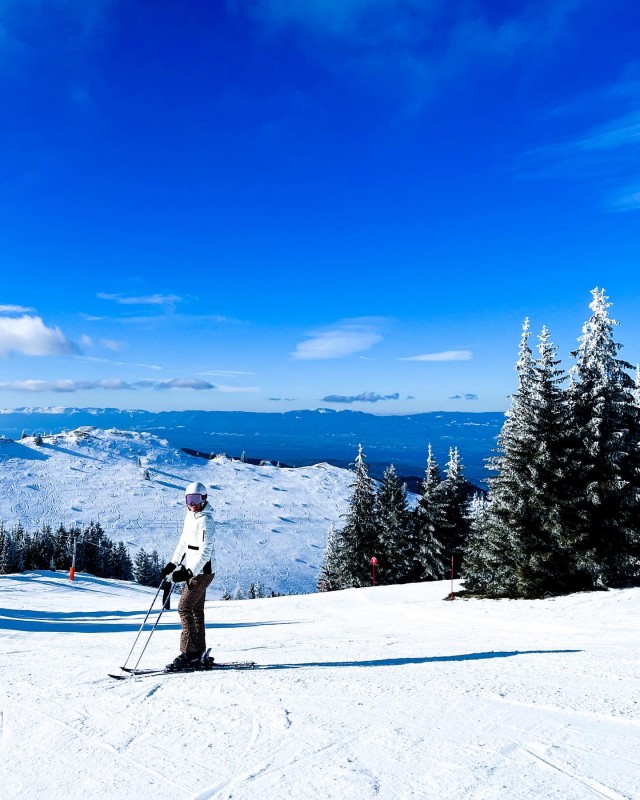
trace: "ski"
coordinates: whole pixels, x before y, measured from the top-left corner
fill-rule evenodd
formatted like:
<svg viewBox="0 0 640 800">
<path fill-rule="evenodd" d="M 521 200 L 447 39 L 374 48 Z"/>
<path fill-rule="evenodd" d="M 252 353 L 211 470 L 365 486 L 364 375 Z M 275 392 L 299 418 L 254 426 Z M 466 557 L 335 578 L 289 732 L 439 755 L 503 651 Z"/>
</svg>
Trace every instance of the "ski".
<svg viewBox="0 0 640 800">
<path fill-rule="evenodd" d="M 205 668 L 186 668 L 179 670 L 167 670 L 166 668 L 156 669 L 137 669 L 122 667 L 121 668 L 125 674 L 118 675 L 109 673 L 109 677 L 118 680 L 122 680 L 133 677 L 146 677 L 170 675 L 178 675 L 186 673 L 196 673 L 225 670 L 236 670 L 251 669 L 256 667 L 256 662 L 250 661 L 234 661 L 232 662 L 215 662 Z"/>
</svg>

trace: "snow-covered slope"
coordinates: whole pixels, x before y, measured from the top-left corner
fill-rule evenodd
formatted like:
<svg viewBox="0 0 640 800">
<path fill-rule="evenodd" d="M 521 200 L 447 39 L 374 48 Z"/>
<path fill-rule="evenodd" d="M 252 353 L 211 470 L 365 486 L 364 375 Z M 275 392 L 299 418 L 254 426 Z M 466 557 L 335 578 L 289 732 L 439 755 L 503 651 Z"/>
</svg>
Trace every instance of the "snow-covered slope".
<svg viewBox="0 0 640 800">
<path fill-rule="evenodd" d="M 208 642 L 219 659 L 254 659 L 260 667 L 252 672 L 219 672 L 114 681 L 107 677 L 126 658 L 154 592 L 142 587 L 80 576 L 73 585 L 58 572 L 0 577 L 0 783 L 5 797 L 56 800 L 220 800 L 401 799 L 432 800 L 636 800 L 640 797 L 640 721 L 638 693 L 640 674 L 640 589 L 576 595 L 540 601 L 443 600 L 450 586 L 443 582 L 237 602 L 209 601 L 206 608 Z M 179 626 L 175 609 L 165 614 L 140 665 L 162 665 L 177 653 Z"/>
<path fill-rule="evenodd" d="M 329 526 L 340 524 L 340 515 L 346 510 L 353 476 L 351 472 L 325 464 L 299 468 L 281 468 L 274 466 L 254 466 L 220 456 L 212 460 L 193 457 L 151 434 L 83 427 L 69 433 L 45 437 L 39 447 L 31 436 L 18 441 L 0 440 L 0 518 L 9 528 L 20 521 L 28 532 L 38 530 L 44 523 L 53 526 L 99 521 L 111 540 L 124 540 L 134 553 L 138 548 L 156 549 L 162 558 L 171 556 L 181 528 L 184 512 L 184 486 L 194 479 L 206 484 L 217 524 L 216 543 L 218 570 L 212 592 L 232 591 L 238 583 L 245 588 L 255 579 L 276 592 L 313 592 Z"/>
</svg>

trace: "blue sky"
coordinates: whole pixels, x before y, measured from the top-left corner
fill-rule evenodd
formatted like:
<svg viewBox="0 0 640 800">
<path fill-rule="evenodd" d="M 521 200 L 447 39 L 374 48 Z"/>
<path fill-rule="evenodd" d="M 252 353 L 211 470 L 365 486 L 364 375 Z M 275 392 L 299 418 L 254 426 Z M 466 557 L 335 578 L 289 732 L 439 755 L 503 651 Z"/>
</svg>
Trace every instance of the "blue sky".
<svg viewBox="0 0 640 800">
<path fill-rule="evenodd" d="M 0 407 L 67 405 L 150 409 L 226 409 L 272 411 L 324 407 L 394 414 L 441 410 L 485 411 L 508 408 L 522 321 L 529 315 L 534 333 L 547 324 L 567 369 L 595 286 L 607 289 L 626 360 L 640 362 L 640 50 L 640 11 L 635 0 L 445 0 L 147 0 L 0 0 L 0 261 Z"/>
</svg>

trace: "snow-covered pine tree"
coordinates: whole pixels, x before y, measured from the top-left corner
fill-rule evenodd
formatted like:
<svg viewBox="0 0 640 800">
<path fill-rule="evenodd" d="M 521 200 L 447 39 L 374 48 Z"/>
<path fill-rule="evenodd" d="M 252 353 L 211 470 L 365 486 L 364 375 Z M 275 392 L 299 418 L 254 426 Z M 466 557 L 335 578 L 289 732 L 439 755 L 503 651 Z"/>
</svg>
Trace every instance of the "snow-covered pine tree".
<svg viewBox="0 0 640 800">
<path fill-rule="evenodd" d="M 14 567 L 13 571 L 18 572 L 24 571 L 29 542 L 30 537 L 28 535 L 20 522 L 12 529 L 11 536 L 14 546 L 14 552 L 15 554 Z"/>
<path fill-rule="evenodd" d="M 537 447 L 532 440 L 529 422 L 530 401 L 535 373 L 534 358 L 528 341 L 531 334 L 529 319 L 525 318 L 523 325 L 518 358 L 515 366 L 518 384 L 497 441 L 496 454 L 487 460 L 487 467 L 497 474 L 489 479 L 489 503 L 481 518 L 481 529 L 476 525 L 471 533 L 467 549 L 475 554 L 462 566 L 462 577 L 466 590 L 490 596 L 518 596 L 516 567 L 520 560 L 518 554 L 522 523 L 528 519 L 528 505 L 527 466 Z"/>
<path fill-rule="evenodd" d="M 238 583 L 233 591 L 231 595 L 231 599 L 235 601 L 238 600 L 245 600 L 246 596 L 244 591 L 240 584 Z"/>
<path fill-rule="evenodd" d="M 488 529 L 485 522 L 485 517 L 489 504 L 489 500 L 478 492 L 472 499 L 469 505 L 469 522 L 470 528 L 462 573 L 465 591 L 475 594 L 483 594 L 492 583 L 496 568 L 493 558 L 495 554 L 488 538 Z"/>
<path fill-rule="evenodd" d="M 18 555 L 15 541 L 10 531 L 6 530 L 4 523 L 0 522 L 0 574 L 8 574 L 18 571 Z"/>
<path fill-rule="evenodd" d="M 248 599 L 261 599 L 265 597 L 265 594 L 263 586 L 259 579 L 254 580 L 256 581 L 251 582 L 249 587 L 248 594 Z"/>
<path fill-rule="evenodd" d="M 342 540 L 340 535 L 331 523 L 328 531 L 322 566 L 319 575 L 317 585 L 317 590 L 322 592 L 337 590 L 343 588 L 342 584 L 341 567 L 341 546 Z"/>
<path fill-rule="evenodd" d="M 384 584 L 400 583 L 408 579 L 412 564 L 412 544 L 409 529 L 410 519 L 405 485 L 400 482 L 394 466 L 390 465 L 385 471 L 376 493 L 376 516 L 378 524 L 378 540 L 377 555 L 378 561 L 377 578 L 379 583 Z"/>
<path fill-rule="evenodd" d="M 412 563 L 408 578 L 411 582 L 441 578 L 444 574 L 442 555 L 442 546 L 439 536 L 445 520 L 445 515 L 440 488 L 442 478 L 439 466 L 434 456 L 430 442 L 428 447 L 425 477 L 422 483 L 420 499 L 411 516 L 410 526 Z"/>
<path fill-rule="evenodd" d="M 576 480 L 575 467 L 570 458 L 570 420 L 565 391 L 562 386 L 566 379 L 566 374 L 559 366 L 556 347 L 551 341 L 549 332 L 545 325 L 539 337 L 539 356 L 535 363 L 527 406 L 526 429 L 534 448 L 527 464 L 522 464 L 523 489 L 527 494 L 522 507 L 526 511 L 515 534 L 517 568 L 516 573 L 516 591 L 519 596 L 535 597 L 585 588 L 585 577 L 580 565 L 583 546 L 579 529 L 574 489 Z"/>
<path fill-rule="evenodd" d="M 370 559 L 374 556 L 378 557 L 377 523 L 375 513 L 375 491 L 373 479 L 369 475 L 362 446 L 359 445 L 355 465 L 355 479 L 351 486 L 352 494 L 344 526 L 340 532 L 341 544 L 338 568 L 343 588 L 370 586 L 372 581 Z"/>
<path fill-rule="evenodd" d="M 461 460 L 457 446 L 449 449 L 449 459 L 445 467 L 445 477 L 437 490 L 440 496 L 440 501 L 444 514 L 444 520 L 439 532 L 439 536 L 445 561 L 445 568 L 450 566 L 452 556 L 455 560 L 456 573 L 458 575 L 469 533 L 468 505 L 471 494 L 471 487 L 464 476 Z"/>
<path fill-rule="evenodd" d="M 573 353 L 577 361 L 570 371 L 571 381 L 568 394 L 574 427 L 573 453 L 579 478 L 576 488 L 584 521 L 585 549 L 590 561 L 583 566 L 589 571 L 594 587 L 618 587 L 640 579 L 640 469 L 638 444 L 640 440 L 640 410 L 635 400 L 636 386 L 628 372 L 633 366 L 617 356 L 622 346 L 614 341 L 613 329 L 618 323 L 609 316 L 610 303 L 603 289 L 594 288 L 592 292 L 591 316 L 583 327 L 578 349 Z"/>
</svg>

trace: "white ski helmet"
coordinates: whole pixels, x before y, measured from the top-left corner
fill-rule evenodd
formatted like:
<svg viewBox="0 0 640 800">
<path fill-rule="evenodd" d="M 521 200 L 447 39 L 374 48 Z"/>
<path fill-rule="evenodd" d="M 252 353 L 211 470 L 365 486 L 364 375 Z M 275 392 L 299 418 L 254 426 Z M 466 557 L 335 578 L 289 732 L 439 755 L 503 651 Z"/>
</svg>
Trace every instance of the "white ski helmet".
<svg viewBox="0 0 640 800">
<path fill-rule="evenodd" d="M 198 482 L 192 482 L 186 487 L 185 492 L 185 496 L 191 494 L 199 494 L 206 498 L 207 492 L 206 487 L 202 483 Z"/>
</svg>

